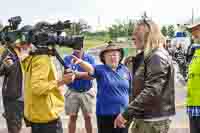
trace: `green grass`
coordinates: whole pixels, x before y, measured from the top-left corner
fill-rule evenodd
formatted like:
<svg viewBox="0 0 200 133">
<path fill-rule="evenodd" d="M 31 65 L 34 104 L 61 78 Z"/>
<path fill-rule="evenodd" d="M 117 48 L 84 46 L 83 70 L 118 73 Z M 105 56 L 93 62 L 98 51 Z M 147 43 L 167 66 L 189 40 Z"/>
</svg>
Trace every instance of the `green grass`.
<svg viewBox="0 0 200 133">
<path fill-rule="evenodd" d="M 95 39 L 88 39 L 84 41 L 84 51 L 86 51 L 91 48 L 97 47 L 102 45 L 105 44 L 105 41 L 101 40 L 97 39 L 99 40 Z M 60 55 L 63 56 L 65 54 L 71 54 L 72 50 L 71 48 L 61 47 L 59 50 Z M 137 51 L 133 48 L 129 48 L 125 49 L 126 53 L 125 51 L 125 56 L 135 56 L 135 53 Z"/>
<path fill-rule="evenodd" d="M 84 44 L 85 44 L 84 48 L 85 50 L 99 46 L 105 43 L 104 41 L 98 40 L 85 40 Z"/>
<path fill-rule="evenodd" d="M 100 46 L 106 42 L 99 40 L 93 40 L 89 39 L 91 40 L 85 40 L 84 43 L 84 51 L 89 50 L 87 49 L 93 48 L 99 46 Z M 69 54 L 73 51 L 72 50 L 71 48 L 62 47 L 59 49 L 59 53 L 62 55 L 65 54 Z"/>
</svg>

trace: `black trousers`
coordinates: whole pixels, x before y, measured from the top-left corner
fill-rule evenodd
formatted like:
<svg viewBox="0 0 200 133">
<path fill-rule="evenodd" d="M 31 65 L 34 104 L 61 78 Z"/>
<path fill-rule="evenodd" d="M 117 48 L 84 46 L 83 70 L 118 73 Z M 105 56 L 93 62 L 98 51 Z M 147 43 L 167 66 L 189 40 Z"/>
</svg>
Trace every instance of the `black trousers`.
<svg viewBox="0 0 200 133">
<path fill-rule="evenodd" d="M 191 117 L 189 118 L 190 124 L 190 133 L 200 133 L 200 117 Z"/>
<path fill-rule="evenodd" d="M 31 123 L 32 133 L 63 133 L 62 123 L 60 119 L 59 119 L 46 123 Z"/>
<path fill-rule="evenodd" d="M 117 115 L 102 116 L 98 116 L 97 114 L 97 121 L 98 133 L 128 133 L 128 128 L 114 128 L 114 121 L 117 116 Z"/>
<path fill-rule="evenodd" d="M 23 114 L 24 108 L 24 103 L 22 101 L 14 100 L 9 100 L 5 98 L 3 98 L 4 113 L 2 114 L 3 116 L 6 120 L 8 131 L 10 133 L 19 133 L 22 127 Z"/>
</svg>

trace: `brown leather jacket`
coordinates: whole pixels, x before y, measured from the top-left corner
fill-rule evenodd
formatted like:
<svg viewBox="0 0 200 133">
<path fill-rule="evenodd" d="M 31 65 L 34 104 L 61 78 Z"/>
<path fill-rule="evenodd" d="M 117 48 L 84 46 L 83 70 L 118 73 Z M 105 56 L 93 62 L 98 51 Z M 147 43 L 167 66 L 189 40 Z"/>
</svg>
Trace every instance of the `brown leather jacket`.
<svg viewBox="0 0 200 133">
<path fill-rule="evenodd" d="M 141 91 L 139 91 L 137 96 L 136 97 L 129 105 L 129 106 L 122 115 L 123 115 L 125 119 L 130 120 L 133 118 L 146 119 L 156 118 L 159 117 L 170 116 L 175 114 L 175 108 L 174 87 L 174 70 L 171 57 L 170 57 L 168 52 L 163 48 L 159 48 L 154 50 L 149 54 L 149 56 L 145 58 L 144 63 L 144 64 L 139 67 L 135 75 L 135 79 L 134 79 L 137 84 L 137 86 L 141 88 Z M 142 79 L 143 81 L 144 79 L 143 84 L 142 83 Z"/>
</svg>

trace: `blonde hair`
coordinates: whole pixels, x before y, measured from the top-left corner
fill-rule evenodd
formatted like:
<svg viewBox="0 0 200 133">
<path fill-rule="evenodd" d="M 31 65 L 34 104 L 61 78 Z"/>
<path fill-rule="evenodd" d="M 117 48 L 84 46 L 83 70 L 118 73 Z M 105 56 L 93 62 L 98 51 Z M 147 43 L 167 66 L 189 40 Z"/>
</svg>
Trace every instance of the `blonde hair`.
<svg viewBox="0 0 200 133">
<path fill-rule="evenodd" d="M 147 55 L 153 50 L 160 47 L 165 47 L 163 46 L 167 43 L 166 42 L 165 38 L 161 32 L 160 28 L 159 27 L 156 23 L 151 20 L 143 20 L 139 22 L 138 22 L 137 26 L 144 26 L 145 28 L 144 33 L 145 31 L 144 36 L 144 55 Z"/>
</svg>

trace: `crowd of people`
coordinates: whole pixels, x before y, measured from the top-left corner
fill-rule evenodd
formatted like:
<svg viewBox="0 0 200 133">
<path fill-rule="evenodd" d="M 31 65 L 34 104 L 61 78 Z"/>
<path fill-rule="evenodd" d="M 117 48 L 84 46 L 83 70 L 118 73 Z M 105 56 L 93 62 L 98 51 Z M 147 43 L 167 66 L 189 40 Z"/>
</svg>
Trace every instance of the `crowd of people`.
<svg viewBox="0 0 200 133">
<path fill-rule="evenodd" d="M 63 110 L 69 117 L 68 129 L 69 133 L 76 133 L 76 125 L 79 109 L 82 111 L 85 123 L 85 128 L 87 133 L 93 133 L 92 115 L 94 112 L 92 108 L 94 100 L 96 96 L 96 113 L 98 133 L 128 133 L 130 127 L 132 133 L 167 133 L 170 127 L 171 119 L 175 114 L 175 94 L 174 71 L 172 53 L 166 46 L 166 39 L 162 34 L 159 27 L 154 21 L 146 19 L 141 19 L 135 26 L 132 36 L 133 44 L 137 48 L 137 53 L 135 57 L 129 57 L 124 60 L 124 53 L 123 49 L 113 42 L 109 42 L 100 52 L 99 57 L 101 64 L 97 64 L 94 57 L 88 53 L 84 52 L 83 48 L 74 48 L 72 54 L 64 57 L 64 64 L 71 70 L 65 70 L 56 63 L 54 56 L 42 54 L 36 55 L 29 53 L 36 48 L 25 40 L 19 39 L 14 42 L 12 54 L 8 54 L 0 68 L 0 75 L 5 77 L 4 80 L 2 90 L 4 110 L 3 116 L 5 117 L 9 133 L 20 133 L 22 126 L 22 121 L 24 118 L 26 126 L 31 127 L 31 133 L 63 133 L 62 123 L 60 114 Z M 190 129 L 191 133 L 197 133 L 200 129 L 199 125 L 200 107 L 198 88 L 199 74 L 200 67 L 198 63 L 199 49 L 194 53 L 195 61 L 193 58 L 189 66 L 187 110 L 190 120 Z M 194 26 L 190 28 L 192 33 L 198 40 L 200 31 Z M 178 60 L 180 56 L 181 46 L 177 44 L 177 48 L 173 55 Z M 98 87 L 95 90 L 93 82 L 95 78 Z M 183 66 L 183 62 L 179 62 L 179 66 Z"/>
<path fill-rule="evenodd" d="M 188 65 L 190 61 L 188 59 L 189 56 L 186 51 L 183 47 L 184 44 L 180 43 L 178 43 L 177 42 L 176 47 L 172 47 L 172 44 L 169 43 L 165 45 L 166 50 L 167 50 L 172 57 L 173 61 L 177 64 L 179 71 L 180 75 L 181 74 L 185 81 L 187 81 Z"/>
</svg>

